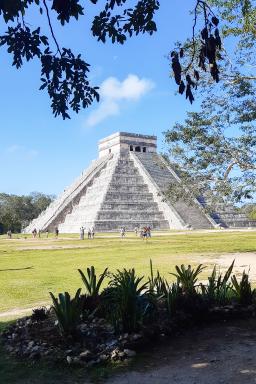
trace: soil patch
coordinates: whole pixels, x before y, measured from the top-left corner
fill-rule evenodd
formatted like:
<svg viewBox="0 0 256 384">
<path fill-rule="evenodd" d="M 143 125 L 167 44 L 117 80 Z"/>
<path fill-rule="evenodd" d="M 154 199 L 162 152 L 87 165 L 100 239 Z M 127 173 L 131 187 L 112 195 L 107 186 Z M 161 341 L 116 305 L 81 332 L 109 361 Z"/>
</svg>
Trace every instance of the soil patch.
<svg viewBox="0 0 256 384">
<path fill-rule="evenodd" d="M 221 323 L 201 328 L 195 328 L 167 341 L 163 341 L 159 344 L 153 347 L 138 361 L 133 369 L 108 380 L 107 384 L 172 384 L 176 383 L 183 384 L 251 384 L 256 382 L 256 319 L 250 319 L 248 320 L 239 320 L 226 323 Z"/>
</svg>

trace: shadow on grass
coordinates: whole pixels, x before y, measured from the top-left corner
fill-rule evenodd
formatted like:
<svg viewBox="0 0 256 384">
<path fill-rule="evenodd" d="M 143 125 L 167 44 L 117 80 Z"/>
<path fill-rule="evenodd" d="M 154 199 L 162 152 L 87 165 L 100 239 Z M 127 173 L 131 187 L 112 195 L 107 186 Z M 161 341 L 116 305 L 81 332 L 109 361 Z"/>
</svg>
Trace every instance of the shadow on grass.
<svg viewBox="0 0 256 384">
<path fill-rule="evenodd" d="M 18 268 L 14 268 L 4 269 L 0 269 L 0 272 L 9 271 L 17 271 L 28 270 L 33 269 L 33 266 L 28 266 L 30 267 Z"/>
</svg>

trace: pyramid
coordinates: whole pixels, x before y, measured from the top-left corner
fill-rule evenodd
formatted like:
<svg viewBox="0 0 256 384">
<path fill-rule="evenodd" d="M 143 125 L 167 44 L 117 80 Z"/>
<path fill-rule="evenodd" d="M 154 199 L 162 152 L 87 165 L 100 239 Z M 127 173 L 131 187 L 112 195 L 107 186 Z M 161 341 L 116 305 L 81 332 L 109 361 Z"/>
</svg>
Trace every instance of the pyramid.
<svg viewBox="0 0 256 384">
<path fill-rule="evenodd" d="M 94 227 L 96 232 L 115 231 L 119 230 L 121 226 L 125 226 L 126 230 L 133 230 L 137 227 L 149 226 L 156 230 L 193 228 L 198 229 L 209 229 L 221 225 L 226 227 L 231 226 L 249 226 L 248 220 L 242 214 L 238 218 L 235 211 L 230 208 L 227 212 L 223 212 L 223 218 L 219 212 L 211 216 L 207 212 L 205 199 L 195 197 L 193 203 L 180 199 L 173 202 L 166 199 L 164 194 L 170 184 L 180 182 L 177 174 L 157 151 L 157 140 L 155 136 L 119 132 L 100 140 L 99 145 L 99 158 L 93 161 L 89 167 L 37 218 L 32 221 L 29 226 L 25 228 L 24 232 L 29 233 L 35 228 L 42 231 L 48 230 L 52 231 L 57 227 L 61 233 L 78 233 L 81 227 L 88 228 Z"/>
</svg>

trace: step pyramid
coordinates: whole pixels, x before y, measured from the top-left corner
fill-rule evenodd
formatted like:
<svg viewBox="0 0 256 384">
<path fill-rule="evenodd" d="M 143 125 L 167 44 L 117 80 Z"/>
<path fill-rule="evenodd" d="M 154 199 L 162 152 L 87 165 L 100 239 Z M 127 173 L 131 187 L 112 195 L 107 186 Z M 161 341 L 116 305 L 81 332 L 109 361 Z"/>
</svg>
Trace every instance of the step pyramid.
<svg viewBox="0 0 256 384">
<path fill-rule="evenodd" d="M 154 230 L 193 228 L 197 229 L 206 228 L 212 228 L 220 224 L 228 226 L 224 219 L 220 219 L 221 215 L 210 216 L 205 208 L 205 202 L 195 197 L 194 201 L 189 203 L 181 199 L 171 203 L 164 195 L 170 184 L 180 182 L 178 175 L 174 171 L 156 151 L 157 147 L 157 138 L 153 136 L 119 132 L 99 141 L 99 158 L 92 163 L 69 188 L 64 191 L 39 217 L 33 220 L 25 230 L 26 234 L 35 228 L 42 231 L 46 230 L 53 231 L 57 226 L 61 233 L 77 233 L 82 226 L 86 229 L 94 227 L 95 231 L 117 231 L 123 226 L 128 230 L 132 230 L 136 227 L 150 226 Z M 229 223 L 236 223 L 234 212 L 229 211 L 227 217 L 233 216 Z M 249 223 L 240 217 L 236 222 L 245 226 Z"/>
</svg>

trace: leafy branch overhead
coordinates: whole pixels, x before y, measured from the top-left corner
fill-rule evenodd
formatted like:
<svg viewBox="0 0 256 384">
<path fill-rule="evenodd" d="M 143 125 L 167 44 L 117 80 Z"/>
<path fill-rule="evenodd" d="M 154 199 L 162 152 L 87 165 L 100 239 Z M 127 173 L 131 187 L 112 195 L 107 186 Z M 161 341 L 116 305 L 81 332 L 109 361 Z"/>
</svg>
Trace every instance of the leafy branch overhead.
<svg viewBox="0 0 256 384">
<path fill-rule="evenodd" d="M 63 27 L 72 18 L 78 19 L 86 13 L 85 9 L 80 0 L 0 0 L 0 13 L 8 27 L 6 33 L 0 37 L 0 46 L 6 46 L 8 51 L 13 57 L 13 65 L 20 69 L 24 61 L 29 61 L 35 58 L 39 59 L 41 63 L 41 83 L 40 90 L 46 89 L 51 100 L 51 107 L 55 116 L 61 115 L 63 119 L 70 118 L 68 111 L 72 110 L 78 113 L 81 108 L 86 108 L 92 104 L 95 99 L 99 101 L 98 87 L 91 86 L 88 76 L 90 65 L 82 59 L 81 55 L 75 55 L 71 49 L 60 47 L 53 29 L 52 17 L 57 18 Z M 106 0 L 102 11 L 93 18 L 91 29 L 92 35 L 96 37 L 98 41 L 105 43 L 108 38 L 114 43 L 123 44 L 129 37 L 143 33 L 153 34 L 157 28 L 153 19 L 155 13 L 159 8 L 159 0 L 140 0 L 131 8 L 123 8 L 127 0 Z M 40 29 L 31 30 L 26 20 L 28 9 L 33 6 L 37 6 L 39 14 L 47 19 L 50 35 L 55 45 L 55 49 L 51 47 L 49 37 L 41 34 Z M 99 0 L 90 0 L 87 5 L 96 5 Z M 119 14 L 115 13 L 118 7 L 123 11 Z"/>
<path fill-rule="evenodd" d="M 170 53 L 171 66 L 176 84 L 179 86 L 178 91 L 181 95 L 185 92 L 186 97 L 192 105 L 194 97 L 192 90 L 197 88 L 200 77 L 200 71 L 207 72 L 208 67 L 212 78 L 217 84 L 219 81 L 219 73 L 218 60 L 222 59 L 220 53 L 222 46 L 222 44 L 218 27 L 219 20 L 205 1 L 197 0 L 194 12 L 194 22 L 192 36 L 192 40 L 183 46 L 178 44 L 177 48 Z M 203 26 L 198 37 L 196 35 L 195 29 L 197 25 L 199 16 L 203 15 Z"/>
</svg>

